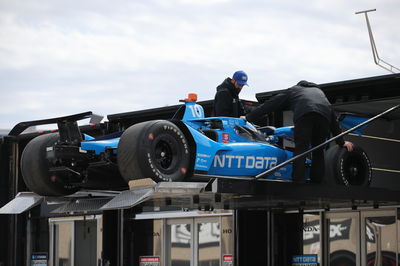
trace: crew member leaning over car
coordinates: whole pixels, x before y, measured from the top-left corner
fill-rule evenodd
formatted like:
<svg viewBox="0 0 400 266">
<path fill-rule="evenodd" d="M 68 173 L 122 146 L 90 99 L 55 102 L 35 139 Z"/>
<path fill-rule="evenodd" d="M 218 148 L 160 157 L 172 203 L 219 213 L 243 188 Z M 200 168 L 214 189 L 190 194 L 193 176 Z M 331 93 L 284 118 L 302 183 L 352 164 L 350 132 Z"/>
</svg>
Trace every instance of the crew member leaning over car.
<svg viewBox="0 0 400 266">
<path fill-rule="evenodd" d="M 302 153 L 306 151 L 310 148 L 318 145 L 327 139 L 332 131 L 334 136 L 341 133 L 337 118 L 331 106 L 324 93 L 314 83 L 302 80 L 296 85 L 275 96 L 261 105 L 245 116 L 240 117 L 252 122 L 263 115 L 271 112 L 289 109 L 293 111 L 294 133 L 295 148 L 294 152 L 294 156 Z M 318 149 L 312 153 L 311 181 L 315 183 L 321 183 L 325 171 L 324 154 L 323 149 Z M 294 161 L 293 166 L 293 180 L 301 183 L 305 181 L 305 159 L 304 157 Z M 338 145 L 345 147 L 349 152 L 353 150 L 353 143 L 346 141 L 342 138 L 338 138 L 336 141 Z"/>
<path fill-rule="evenodd" d="M 239 98 L 239 94 L 244 86 L 246 85 L 248 86 L 247 82 L 248 78 L 247 74 L 243 71 L 237 71 L 233 74 L 232 78 L 228 77 L 217 87 L 217 91 L 215 95 L 214 106 L 214 116 L 240 117 L 245 114 L 244 108 Z"/>
</svg>

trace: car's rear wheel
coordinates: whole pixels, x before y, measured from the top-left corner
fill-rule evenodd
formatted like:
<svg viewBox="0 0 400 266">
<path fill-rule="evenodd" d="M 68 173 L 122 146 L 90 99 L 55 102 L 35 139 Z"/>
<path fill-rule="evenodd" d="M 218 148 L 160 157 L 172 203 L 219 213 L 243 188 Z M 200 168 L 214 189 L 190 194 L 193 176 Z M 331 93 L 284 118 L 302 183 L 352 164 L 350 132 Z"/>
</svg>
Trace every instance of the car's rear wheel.
<svg viewBox="0 0 400 266">
<path fill-rule="evenodd" d="M 183 132 L 174 124 L 168 121 L 161 120 L 138 123 L 128 128 L 121 137 L 118 147 L 117 161 L 120 172 L 124 179 L 128 182 L 135 179 L 150 178 L 157 182 L 164 181 L 182 181 L 190 171 L 190 162 L 191 158 L 189 144 Z"/>
<path fill-rule="evenodd" d="M 62 179 L 58 178 L 49 171 L 51 164 L 46 157 L 46 148 L 54 145 L 59 138 L 58 133 L 52 133 L 39 136 L 31 140 L 26 146 L 22 154 L 21 161 L 21 169 L 23 178 L 25 183 L 30 190 L 40 195 L 47 196 L 59 196 L 71 194 L 77 191 L 77 189 L 69 186 L 62 181 Z"/>
<path fill-rule="evenodd" d="M 326 175 L 328 183 L 339 184 L 347 186 L 369 186 L 371 182 L 372 176 L 371 165 L 368 157 L 364 151 L 359 146 L 355 146 L 352 152 L 348 152 L 346 148 L 341 147 L 336 144 L 328 149 L 325 155 Z"/>
</svg>

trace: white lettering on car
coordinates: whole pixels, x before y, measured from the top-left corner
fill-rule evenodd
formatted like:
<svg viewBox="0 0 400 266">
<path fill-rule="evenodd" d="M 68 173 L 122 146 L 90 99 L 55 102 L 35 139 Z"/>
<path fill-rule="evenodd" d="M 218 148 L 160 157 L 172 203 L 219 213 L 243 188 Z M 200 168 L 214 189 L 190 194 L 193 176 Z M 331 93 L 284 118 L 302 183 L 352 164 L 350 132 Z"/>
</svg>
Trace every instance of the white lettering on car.
<svg viewBox="0 0 400 266">
<path fill-rule="evenodd" d="M 232 163 L 232 159 L 235 157 L 232 155 L 226 155 L 226 159 L 228 159 L 228 166 L 226 167 L 231 168 Z"/>
<path fill-rule="evenodd" d="M 238 168 L 257 169 L 265 169 L 270 168 L 276 166 L 277 162 L 277 157 L 248 156 L 226 155 L 215 155 L 213 167 L 221 167 L 221 168 L 225 167 L 230 168 L 234 167 Z"/>
<path fill-rule="evenodd" d="M 264 163 L 263 157 L 256 157 L 255 168 L 258 169 L 263 169 Z M 265 164 L 268 166 L 268 163 Z"/>
<path fill-rule="evenodd" d="M 244 156 L 235 156 L 236 160 L 237 158 L 238 163 L 237 164 L 237 168 L 240 168 L 242 158 L 243 160 L 244 158 Z"/>
<path fill-rule="evenodd" d="M 220 166 L 221 167 L 225 167 L 225 156 L 222 158 L 221 158 L 217 155 L 216 154 L 214 161 L 214 167 L 218 167 L 216 166 L 218 162 Z"/>
<path fill-rule="evenodd" d="M 254 156 L 248 156 L 247 155 L 246 160 L 245 168 L 254 168 L 255 160 Z"/>
</svg>

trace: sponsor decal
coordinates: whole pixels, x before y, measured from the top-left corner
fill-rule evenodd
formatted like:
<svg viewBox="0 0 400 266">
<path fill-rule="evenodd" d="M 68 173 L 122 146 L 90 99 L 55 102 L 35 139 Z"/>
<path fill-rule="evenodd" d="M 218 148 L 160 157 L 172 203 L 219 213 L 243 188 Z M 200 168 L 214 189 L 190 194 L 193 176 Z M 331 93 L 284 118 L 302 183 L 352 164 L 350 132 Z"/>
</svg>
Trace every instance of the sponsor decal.
<svg viewBox="0 0 400 266">
<path fill-rule="evenodd" d="M 196 163 L 196 167 L 207 168 L 208 168 L 206 164 L 207 164 L 208 161 L 211 156 L 208 154 L 197 153 Z"/>
<path fill-rule="evenodd" d="M 275 172 L 274 172 L 273 176 L 278 177 L 278 178 L 283 176 L 283 174 L 287 174 L 286 173 L 284 173 L 288 171 L 286 167 L 281 167 L 280 169 Z"/>
<path fill-rule="evenodd" d="M 375 236 L 376 232 L 375 232 L 374 228 L 373 228 L 369 225 L 367 223 L 366 228 L 366 230 L 367 242 L 374 243 L 375 243 Z"/>
<path fill-rule="evenodd" d="M 306 221 L 303 225 L 303 243 L 304 245 L 308 245 L 319 241 L 320 235 L 320 225 L 319 220 L 315 220 L 315 221 L 308 222 Z"/>
<path fill-rule="evenodd" d="M 47 266 L 48 264 L 48 254 L 45 252 L 40 252 L 36 253 L 32 253 L 31 256 L 31 266 Z"/>
<path fill-rule="evenodd" d="M 230 125 L 229 126 L 233 127 L 236 126 L 240 126 L 240 121 L 231 119 L 226 123 Z M 250 128 L 249 130 L 251 130 Z"/>
<path fill-rule="evenodd" d="M 215 155 L 214 160 L 214 167 L 229 168 L 235 168 L 258 169 L 265 169 L 270 168 L 276 166 L 277 162 L 277 157 L 272 157 L 252 156 L 230 155 Z"/>
<path fill-rule="evenodd" d="M 141 256 L 139 259 L 140 264 L 138 265 L 143 266 L 160 266 L 160 257 L 156 256 Z"/>
<path fill-rule="evenodd" d="M 317 266 L 318 264 L 318 258 L 316 254 L 307 254 L 303 255 L 294 255 L 292 258 L 292 266 Z"/>
<path fill-rule="evenodd" d="M 331 222 L 330 225 L 330 239 L 331 241 L 343 239 L 349 239 L 351 224 L 351 219 L 349 219 L 339 222 Z"/>
<path fill-rule="evenodd" d="M 196 163 L 205 163 L 208 161 L 206 159 L 198 158 L 197 157 Z"/>
<path fill-rule="evenodd" d="M 351 223 L 351 219 L 347 219 L 339 222 L 330 222 L 330 241 L 349 239 L 350 233 Z M 314 221 L 310 222 L 305 222 L 303 228 L 303 240 L 304 245 L 307 245 L 318 242 L 320 238 L 320 226 L 319 221 Z M 367 228 L 367 237 L 368 237 L 367 241 L 371 242 L 371 239 L 368 234 L 368 226 Z"/>
<path fill-rule="evenodd" d="M 228 143 L 230 140 L 229 133 L 222 133 L 222 142 L 224 143 Z"/>
<path fill-rule="evenodd" d="M 223 266 L 233 266 L 233 256 L 231 255 L 223 255 Z"/>
</svg>

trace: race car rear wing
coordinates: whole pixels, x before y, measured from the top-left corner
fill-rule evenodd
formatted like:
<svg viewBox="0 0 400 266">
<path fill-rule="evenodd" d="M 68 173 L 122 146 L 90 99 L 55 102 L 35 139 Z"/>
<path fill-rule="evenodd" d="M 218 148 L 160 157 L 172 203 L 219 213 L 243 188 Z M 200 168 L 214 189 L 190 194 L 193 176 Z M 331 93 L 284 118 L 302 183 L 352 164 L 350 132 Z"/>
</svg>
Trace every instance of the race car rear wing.
<svg viewBox="0 0 400 266">
<path fill-rule="evenodd" d="M 82 140 L 82 135 L 79 128 L 77 121 L 89 118 L 91 119 L 89 123 L 92 124 L 97 124 L 101 121 L 103 117 L 92 113 L 93 112 L 89 111 L 72 115 L 54 118 L 22 122 L 18 123 L 9 133 L 8 136 L 13 137 L 17 137 L 28 128 L 32 126 L 52 124 L 57 124 L 58 130 L 52 130 L 49 132 L 58 132 L 60 136 L 59 140 L 61 143 L 74 144 L 80 143 Z M 39 134 L 43 134 L 45 132 L 38 132 Z"/>
<path fill-rule="evenodd" d="M 66 127 L 64 126 L 69 123 L 88 118 L 89 118 L 94 114 L 90 111 L 82 113 L 81 113 L 68 116 L 39 120 L 21 122 L 14 126 L 12 130 L 10 131 L 8 135 L 11 136 L 16 136 L 20 135 L 23 131 L 32 126 L 51 124 L 53 124 L 57 123 L 59 130 L 63 130 L 61 129 Z"/>
</svg>

